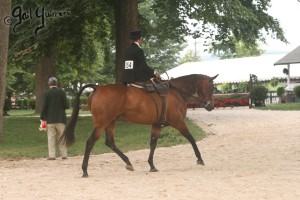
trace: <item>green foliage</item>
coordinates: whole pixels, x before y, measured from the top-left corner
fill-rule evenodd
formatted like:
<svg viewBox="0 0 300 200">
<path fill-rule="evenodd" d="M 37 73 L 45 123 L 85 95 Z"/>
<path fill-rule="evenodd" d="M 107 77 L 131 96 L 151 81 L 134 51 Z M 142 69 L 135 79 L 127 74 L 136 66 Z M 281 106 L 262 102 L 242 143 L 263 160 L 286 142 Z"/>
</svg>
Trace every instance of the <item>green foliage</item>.
<svg viewBox="0 0 300 200">
<path fill-rule="evenodd" d="M 234 40 L 233 38 L 234 47 L 230 48 L 228 48 L 227 44 L 225 44 L 221 42 L 217 43 L 217 41 L 213 46 L 213 54 L 221 59 L 238 58 L 254 56 L 258 56 L 262 54 L 263 52 L 263 50 L 259 49 L 258 45 L 257 44 L 250 46 L 246 46 L 243 42 Z"/>
<path fill-rule="evenodd" d="M 82 104 L 87 105 L 88 103 L 88 97 L 86 96 L 81 96 L 80 99 L 80 104 Z"/>
<path fill-rule="evenodd" d="M 265 86 L 261 85 L 257 85 L 253 86 L 253 87 L 250 92 L 250 96 L 254 101 L 256 103 L 264 105 L 264 101 L 267 97 L 268 90 Z"/>
<path fill-rule="evenodd" d="M 3 110 L 3 114 L 6 115 L 7 115 L 7 113 L 10 109 L 11 111 L 11 103 L 12 103 L 10 98 L 5 98 L 5 100 Z"/>
<path fill-rule="evenodd" d="M 179 62 L 179 64 L 181 64 L 189 62 L 196 62 L 201 61 L 201 58 L 199 57 L 195 57 L 193 54 L 192 50 L 189 50 Z"/>
<path fill-rule="evenodd" d="M 75 89 L 78 84 L 90 82 L 96 82 L 103 83 L 103 81 L 112 81 L 105 77 L 105 73 L 112 74 L 111 71 L 103 70 L 104 66 L 113 68 L 113 62 L 111 58 L 113 46 L 108 38 L 111 38 L 112 23 L 109 21 L 114 17 L 111 2 L 107 1 L 98 2 L 85 0 L 83 1 L 76 0 L 72 2 L 68 1 L 38 2 L 34 0 L 28 0 L 24 1 L 13 1 L 12 9 L 21 5 L 24 12 L 30 9 L 42 8 L 43 5 L 46 11 L 66 11 L 69 13 L 63 17 L 46 18 L 44 28 L 36 35 L 34 31 L 38 24 L 36 17 L 21 24 L 15 31 L 11 30 L 8 74 L 10 77 L 9 87 L 14 91 L 31 93 L 34 89 L 34 76 L 35 68 L 42 57 L 47 56 L 51 53 L 55 54 L 57 70 L 57 75 L 61 85 L 65 86 L 66 91 Z"/>
<path fill-rule="evenodd" d="M 138 6 L 139 12 L 139 20 L 140 26 L 142 30 L 144 39 L 142 45 L 146 55 L 149 65 L 157 69 L 161 72 L 166 71 L 177 65 L 178 65 L 178 61 L 180 56 L 180 51 L 184 48 L 183 43 L 186 41 L 182 40 L 178 40 L 178 37 L 167 37 L 160 31 L 158 26 L 161 19 L 159 17 L 150 6 L 153 6 L 154 0 L 148 0 L 146 1 L 141 1 Z"/>
<path fill-rule="evenodd" d="M 232 87 L 230 83 L 224 83 L 221 85 L 221 89 L 226 92 L 227 92 L 232 89 Z"/>
<path fill-rule="evenodd" d="M 246 92 L 248 89 L 248 82 L 242 82 L 238 83 L 238 84 L 237 88 L 239 92 Z"/>
<path fill-rule="evenodd" d="M 30 109 L 33 109 L 34 111 L 36 103 L 36 99 L 31 99 L 33 98 L 29 99 L 29 105 Z"/>
<path fill-rule="evenodd" d="M 277 90 L 277 95 L 278 97 L 282 97 L 285 93 L 285 88 L 283 87 L 278 87 Z"/>
<path fill-rule="evenodd" d="M 23 98 L 23 107 L 24 109 L 28 109 L 29 107 L 29 101 L 26 97 L 24 100 Z"/>
<path fill-rule="evenodd" d="M 21 98 L 20 98 L 16 100 L 17 104 L 17 107 L 20 109 L 34 109 L 35 107 L 35 99 Z"/>
<path fill-rule="evenodd" d="M 267 87 L 269 91 L 278 91 L 276 90 L 280 87 L 285 87 L 285 84 L 283 83 L 277 82 L 279 83 L 275 83 L 276 86 L 271 86 L 274 85 L 274 83 L 270 82 L 267 84 L 266 83 L 266 87 Z"/>
<path fill-rule="evenodd" d="M 17 106 L 21 109 L 23 109 L 24 106 L 23 99 L 17 99 L 16 102 L 17 102 Z"/>
<path fill-rule="evenodd" d="M 179 1 L 169 0 L 163 1 L 159 0 L 155 0 L 152 8 L 160 20 L 158 22 L 157 26 L 161 37 L 175 38 L 182 39 L 179 36 L 192 34 L 196 38 L 204 38 L 208 41 L 205 45 L 209 48 L 210 43 L 214 48 L 216 43 L 229 50 L 233 55 L 236 51 L 236 45 L 239 41 L 246 47 L 251 50 L 255 48 L 257 41 L 265 42 L 264 34 L 260 32 L 265 31 L 281 41 L 287 42 L 284 36 L 284 33 L 277 20 L 266 13 L 271 4 L 271 0 L 251 1 L 253 0 L 221 1 L 217 0 L 203 1 Z M 193 27 L 194 25 L 194 31 L 190 30 L 188 25 L 189 21 Z"/>
<path fill-rule="evenodd" d="M 275 77 L 271 79 L 270 84 L 273 88 L 274 87 L 278 86 L 279 82 L 278 78 L 275 78 Z"/>
<path fill-rule="evenodd" d="M 11 115 L 10 117 L 6 117 L 4 123 L 4 131 L 10 134 L 6 134 L 3 142 L 0 146 L 0 158 L 32 158 L 47 157 L 48 152 L 47 143 L 47 134 L 38 130 L 40 122 L 38 117 L 21 117 Z M 150 140 L 150 132 L 151 128 L 150 126 L 130 124 L 123 122 L 117 122 L 116 127 L 116 133 L 115 140 L 116 144 L 122 151 L 126 152 L 131 150 L 148 149 Z M 83 155 L 87 139 L 91 134 L 93 127 L 93 122 L 92 117 L 79 117 L 75 131 L 76 137 L 76 143 L 67 149 L 69 156 Z M 161 137 L 158 141 L 158 147 L 175 145 L 189 143 L 180 133 L 169 127 L 167 128 L 163 128 Z M 187 125 L 197 141 L 205 137 L 203 131 L 187 119 Z M 97 142 L 93 149 L 92 154 L 99 154 L 108 152 L 112 152 L 104 143 L 105 138 L 101 138 L 99 142 Z"/>
<path fill-rule="evenodd" d="M 296 86 L 294 89 L 295 94 L 299 99 L 300 97 L 300 86 Z"/>
<path fill-rule="evenodd" d="M 23 57 L 18 59 L 15 57 L 13 57 L 13 55 L 17 56 L 18 55 L 15 48 L 10 47 L 9 56 L 9 60 L 7 72 L 7 85 L 8 91 L 16 93 L 24 93 L 24 92 L 28 94 L 33 92 L 35 87 L 34 86 L 35 80 L 34 71 L 36 63 L 34 63 L 33 59 L 28 57 L 23 58 Z M 16 37 L 14 34 L 12 37 Z"/>
</svg>

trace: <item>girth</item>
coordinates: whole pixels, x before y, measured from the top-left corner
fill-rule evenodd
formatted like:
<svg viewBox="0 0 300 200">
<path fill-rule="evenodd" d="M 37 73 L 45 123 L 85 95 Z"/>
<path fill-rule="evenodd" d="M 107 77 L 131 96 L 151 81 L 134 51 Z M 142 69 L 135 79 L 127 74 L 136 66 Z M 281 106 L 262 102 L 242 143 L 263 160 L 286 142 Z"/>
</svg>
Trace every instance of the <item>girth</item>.
<svg viewBox="0 0 300 200">
<path fill-rule="evenodd" d="M 157 121 L 153 125 L 157 127 L 162 127 L 166 125 L 166 116 L 167 112 L 166 107 L 166 97 L 168 92 L 169 86 L 168 81 L 162 81 L 155 79 L 150 79 L 149 81 L 143 82 L 136 82 L 132 84 L 129 84 L 132 86 L 145 89 L 150 95 L 155 103 L 157 114 L 158 116 L 158 112 L 157 103 L 151 94 L 152 92 L 156 92 L 160 95 L 162 103 L 162 110 L 160 116 Z"/>
</svg>

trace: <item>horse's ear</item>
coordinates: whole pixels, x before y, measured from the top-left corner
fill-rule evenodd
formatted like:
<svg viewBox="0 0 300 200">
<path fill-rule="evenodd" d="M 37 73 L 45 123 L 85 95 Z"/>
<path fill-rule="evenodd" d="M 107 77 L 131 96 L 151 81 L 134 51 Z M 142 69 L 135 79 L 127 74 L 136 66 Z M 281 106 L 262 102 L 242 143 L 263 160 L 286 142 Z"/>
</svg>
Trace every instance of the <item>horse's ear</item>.
<svg viewBox="0 0 300 200">
<path fill-rule="evenodd" d="M 211 77 L 211 80 L 213 80 L 218 77 L 219 74 L 218 74 L 213 77 Z"/>
</svg>

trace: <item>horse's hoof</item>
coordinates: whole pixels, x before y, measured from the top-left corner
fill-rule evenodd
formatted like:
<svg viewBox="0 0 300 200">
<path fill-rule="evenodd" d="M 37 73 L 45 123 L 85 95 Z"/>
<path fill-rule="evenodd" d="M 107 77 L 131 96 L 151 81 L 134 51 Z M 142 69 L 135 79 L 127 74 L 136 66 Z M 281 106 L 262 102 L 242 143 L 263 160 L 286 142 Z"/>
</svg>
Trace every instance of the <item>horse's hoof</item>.
<svg viewBox="0 0 300 200">
<path fill-rule="evenodd" d="M 83 173 L 82 178 L 88 178 L 88 174 L 84 174 Z"/>
<path fill-rule="evenodd" d="M 152 168 L 151 167 L 150 172 L 157 172 L 159 171 L 155 168 Z"/>
<path fill-rule="evenodd" d="M 134 169 L 132 165 L 128 165 L 127 164 L 126 169 L 130 171 L 134 171 Z"/>
<path fill-rule="evenodd" d="M 198 159 L 197 164 L 205 166 L 204 162 L 201 158 L 201 160 L 199 160 Z"/>
</svg>

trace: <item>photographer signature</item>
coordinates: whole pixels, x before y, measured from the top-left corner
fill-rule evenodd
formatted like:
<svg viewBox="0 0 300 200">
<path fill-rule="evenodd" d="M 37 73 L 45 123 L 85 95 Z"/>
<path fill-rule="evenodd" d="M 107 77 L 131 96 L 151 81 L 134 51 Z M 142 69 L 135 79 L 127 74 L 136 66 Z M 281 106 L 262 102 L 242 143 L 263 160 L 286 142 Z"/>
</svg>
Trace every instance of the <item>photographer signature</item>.
<svg viewBox="0 0 300 200">
<path fill-rule="evenodd" d="M 40 7 L 38 7 L 35 9 L 30 8 L 29 10 L 23 10 L 22 6 L 17 6 L 12 9 L 12 15 L 4 18 L 4 23 L 13 27 L 12 29 L 15 34 L 17 32 L 17 28 L 23 24 L 25 22 L 31 20 L 38 20 L 39 24 L 34 28 L 34 31 L 35 35 L 38 35 L 39 31 L 46 27 L 46 21 L 45 19 L 49 18 L 53 18 L 64 17 L 70 15 L 71 11 L 46 11 L 44 6 Z"/>
</svg>

